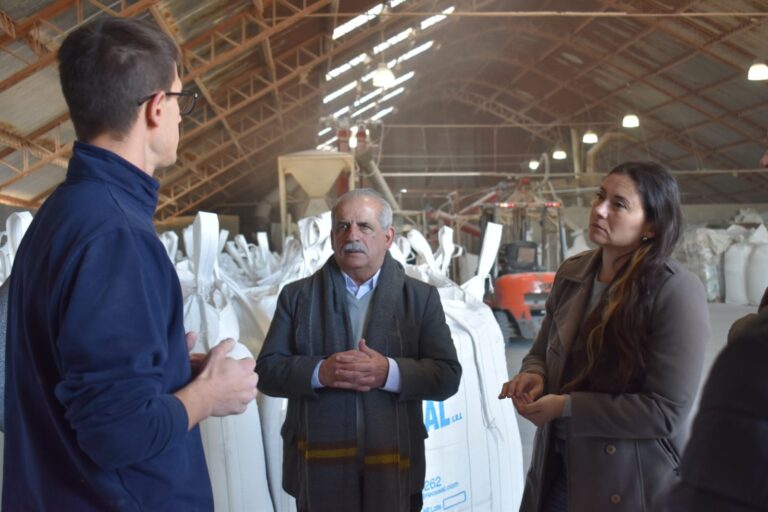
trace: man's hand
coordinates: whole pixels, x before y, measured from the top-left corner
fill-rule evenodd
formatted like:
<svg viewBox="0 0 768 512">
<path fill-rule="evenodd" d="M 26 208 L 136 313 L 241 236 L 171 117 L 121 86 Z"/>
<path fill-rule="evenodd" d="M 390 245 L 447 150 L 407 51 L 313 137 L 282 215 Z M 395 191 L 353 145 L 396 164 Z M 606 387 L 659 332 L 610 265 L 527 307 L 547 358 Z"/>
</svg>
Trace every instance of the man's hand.
<svg viewBox="0 0 768 512">
<path fill-rule="evenodd" d="M 544 380 L 541 375 L 527 372 L 522 372 L 509 381 L 504 384 L 498 398 L 501 399 L 510 398 L 514 401 L 527 404 L 531 403 L 537 399 L 542 395 L 544 388 Z"/>
<path fill-rule="evenodd" d="M 376 351 L 368 347 L 364 339 L 359 341 L 359 350 L 351 350 L 332 354 L 321 363 L 318 376 L 321 384 L 327 387 L 365 392 L 382 387 L 386 382 L 389 369 L 389 360 Z"/>
<path fill-rule="evenodd" d="M 562 416 L 565 404 L 565 395 L 558 395 L 551 394 L 543 396 L 537 400 L 531 403 L 524 403 L 512 397 L 518 413 L 533 423 L 538 427 L 540 427 L 552 420 Z"/>
<path fill-rule="evenodd" d="M 223 416 L 243 413 L 256 395 L 257 376 L 255 372 L 255 360 L 251 358 L 235 360 L 226 356 L 234 348 L 234 341 L 228 338 L 213 348 L 203 360 L 199 374 L 191 383 L 175 393 L 175 396 L 181 400 L 187 410 L 190 428 L 209 416 Z"/>
</svg>

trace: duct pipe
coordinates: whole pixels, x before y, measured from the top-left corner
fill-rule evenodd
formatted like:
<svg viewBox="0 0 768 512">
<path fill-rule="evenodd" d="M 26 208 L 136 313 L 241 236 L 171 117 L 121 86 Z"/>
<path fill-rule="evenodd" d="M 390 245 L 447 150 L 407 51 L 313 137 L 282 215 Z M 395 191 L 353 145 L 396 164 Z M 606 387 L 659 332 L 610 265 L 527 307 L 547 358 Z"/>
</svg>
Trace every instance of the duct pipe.
<svg viewBox="0 0 768 512">
<path fill-rule="evenodd" d="M 577 130 L 574 128 L 570 129 L 573 160 L 574 177 L 578 179 L 582 172 L 582 154 L 581 150 L 582 148 Z"/>
<path fill-rule="evenodd" d="M 356 160 L 358 164 L 365 172 L 365 177 L 371 178 L 374 183 L 375 187 L 379 190 L 395 211 L 401 210 L 401 206 L 393 194 L 381 172 L 373 158 L 370 146 L 367 150 L 356 155 Z"/>
<path fill-rule="evenodd" d="M 444 220 L 444 222 L 453 224 L 455 221 L 455 216 L 441 210 L 433 210 L 426 213 L 427 218 Z M 465 223 L 461 226 L 460 230 L 474 236 L 478 237 L 481 236 L 481 230 L 479 226 L 475 224 Z"/>
<path fill-rule="evenodd" d="M 587 163 L 586 168 L 586 175 L 594 175 L 596 172 L 598 154 L 603 150 L 606 144 L 614 140 L 619 140 L 636 141 L 636 138 L 621 132 L 612 131 L 607 133 L 601 137 L 597 143 L 595 144 L 587 151 L 586 158 Z"/>
</svg>

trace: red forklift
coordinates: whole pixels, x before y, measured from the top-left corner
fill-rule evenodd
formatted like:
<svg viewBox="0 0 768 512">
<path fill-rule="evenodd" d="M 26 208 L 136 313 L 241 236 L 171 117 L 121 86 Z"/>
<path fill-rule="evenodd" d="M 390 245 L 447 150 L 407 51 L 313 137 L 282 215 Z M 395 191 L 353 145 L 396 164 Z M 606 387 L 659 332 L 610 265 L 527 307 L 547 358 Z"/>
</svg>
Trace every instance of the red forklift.
<svg viewBox="0 0 768 512">
<path fill-rule="evenodd" d="M 502 239 L 496 263 L 492 269 L 493 287 L 486 296 L 486 303 L 490 306 L 507 342 L 515 340 L 533 340 L 538 335 L 545 312 L 545 303 L 553 285 L 556 269 L 565 258 L 566 244 L 561 203 L 554 201 L 536 201 L 532 202 L 503 202 L 484 205 L 480 228 L 490 221 L 503 225 Z"/>
</svg>

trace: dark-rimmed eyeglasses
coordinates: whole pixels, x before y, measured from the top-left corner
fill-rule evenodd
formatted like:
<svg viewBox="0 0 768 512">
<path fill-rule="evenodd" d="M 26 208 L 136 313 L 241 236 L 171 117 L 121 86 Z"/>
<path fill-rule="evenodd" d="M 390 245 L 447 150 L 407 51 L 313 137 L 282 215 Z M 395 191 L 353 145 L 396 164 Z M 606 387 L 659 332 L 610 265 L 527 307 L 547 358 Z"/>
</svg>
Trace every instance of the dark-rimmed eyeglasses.
<svg viewBox="0 0 768 512">
<path fill-rule="evenodd" d="M 198 92 L 183 90 L 179 92 L 173 92 L 167 91 L 165 92 L 166 96 L 177 96 L 178 98 L 179 110 L 181 115 L 187 115 L 192 112 L 196 104 L 198 97 Z M 156 92 L 137 101 L 137 105 L 141 105 L 148 101 L 158 94 L 160 92 Z"/>
</svg>

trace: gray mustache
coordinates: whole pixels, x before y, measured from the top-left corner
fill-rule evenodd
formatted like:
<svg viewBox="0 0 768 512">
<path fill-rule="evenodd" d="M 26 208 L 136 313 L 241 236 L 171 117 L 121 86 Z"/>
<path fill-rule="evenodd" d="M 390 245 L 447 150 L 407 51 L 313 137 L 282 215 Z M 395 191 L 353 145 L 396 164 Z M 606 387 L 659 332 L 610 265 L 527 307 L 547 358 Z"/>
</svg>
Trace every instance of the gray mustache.
<svg viewBox="0 0 768 512">
<path fill-rule="evenodd" d="M 343 252 L 347 253 L 350 252 L 358 252 L 362 253 L 367 254 L 366 247 L 362 244 L 358 242 L 349 242 L 343 246 Z"/>
</svg>

